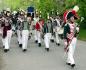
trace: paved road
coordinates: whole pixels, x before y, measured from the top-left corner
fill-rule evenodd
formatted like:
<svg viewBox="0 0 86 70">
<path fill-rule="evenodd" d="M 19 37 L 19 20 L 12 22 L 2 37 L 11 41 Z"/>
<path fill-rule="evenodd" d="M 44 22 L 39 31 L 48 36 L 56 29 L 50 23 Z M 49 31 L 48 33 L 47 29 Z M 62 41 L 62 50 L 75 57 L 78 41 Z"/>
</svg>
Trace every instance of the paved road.
<svg viewBox="0 0 86 70">
<path fill-rule="evenodd" d="M 1 68 L 0 70 L 71 70 L 71 67 L 67 66 L 65 63 L 64 52 L 63 48 L 63 44 L 62 42 L 61 46 L 56 46 L 55 43 L 51 43 L 50 46 L 51 44 L 50 48 L 50 51 L 48 52 L 45 51 L 44 43 L 43 42 L 42 47 L 38 47 L 37 44 L 35 44 L 33 40 L 29 40 L 28 43 L 28 51 L 24 53 L 23 51 L 22 53 L 22 49 L 19 48 L 16 39 L 17 41 L 16 37 L 13 37 L 11 43 L 11 47 L 9 52 L 8 53 L 4 53 L 2 47 L 0 50 L 0 68 Z M 86 42 L 82 41 L 78 41 L 78 44 L 75 52 L 75 56 L 76 66 L 74 70 L 86 70 L 86 54 L 85 56 L 86 52 Z M 0 46 L 2 46 L 1 39 L 0 40 Z"/>
</svg>

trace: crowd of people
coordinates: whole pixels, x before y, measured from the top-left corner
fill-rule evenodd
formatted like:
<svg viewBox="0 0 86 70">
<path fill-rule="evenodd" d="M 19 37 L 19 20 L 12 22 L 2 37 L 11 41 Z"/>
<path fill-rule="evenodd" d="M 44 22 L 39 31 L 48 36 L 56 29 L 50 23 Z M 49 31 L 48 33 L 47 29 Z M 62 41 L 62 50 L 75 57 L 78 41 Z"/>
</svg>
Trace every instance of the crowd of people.
<svg viewBox="0 0 86 70">
<path fill-rule="evenodd" d="M 59 16 L 55 16 L 55 17 L 50 16 L 49 19 L 46 20 L 48 21 L 44 21 L 44 19 L 40 18 L 38 13 L 35 13 L 34 17 L 32 17 L 30 13 L 29 16 L 27 12 L 23 10 L 17 11 L 13 11 L 13 14 L 11 11 L 7 10 L 3 10 L 0 15 L 0 26 L 2 37 L 3 47 L 5 52 L 9 51 L 10 47 L 10 44 L 11 38 L 13 34 L 13 33 L 17 35 L 17 36 L 19 47 L 22 47 L 23 51 L 26 51 L 27 49 L 28 38 L 29 40 L 31 37 L 33 33 L 34 35 L 34 39 L 35 43 L 37 43 L 40 48 L 41 46 L 41 39 L 44 39 L 45 47 L 46 45 L 46 50 L 49 51 L 49 47 L 50 39 L 53 43 L 55 38 L 55 40 L 57 45 L 59 46 L 60 44 L 58 32 L 59 31 L 61 27 L 60 20 L 61 20 Z"/>
<path fill-rule="evenodd" d="M 77 36 L 79 32 L 79 28 L 78 24 L 76 24 L 75 20 L 78 19 L 75 15 L 75 10 L 71 10 L 64 13 L 64 19 L 68 21 L 62 22 L 62 20 L 58 15 L 54 16 L 48 16 L 49 18 L 45 21 L 44 19 L 40 17 L 38 13 L 34 13 L 34 17 L 29 13 L 23 10 L 15 11 L 11 12 L 8 8 L 7 10 L 3 10 L 0 14 L 0 34 L 2 38 L 2 41 L 4 52 L 8 52 L 11 46 L 10 45 L 12 35 L 15 34 L 17 38 L 17 42 L 18 42 L 20 48 L 22 48 L 23 52 L 27 51 L 27 47 L 30 45 L 28 45 L 28 41 L 33 35 L 34 41 L 37 45 L 38 43 L 38 45 L 40 48 L 42 43 L 42 39 L 44 40 L 45 48 L 45 50 L 49 52 L 50 42 L 55 42 L 57 46 L 60 46 L 61 42 L 59 41 L 62 39 L 64 39 L 64 45 L 65 43 L 64 48 L 65 52 L 68 54 L 67 63 L 66 61 L 67 65 L 71 65 L 72 68 L 73 66 L 74 68 L 75 64 L 73 56 L 76 44 L 77 38 Z"/>
</svg>

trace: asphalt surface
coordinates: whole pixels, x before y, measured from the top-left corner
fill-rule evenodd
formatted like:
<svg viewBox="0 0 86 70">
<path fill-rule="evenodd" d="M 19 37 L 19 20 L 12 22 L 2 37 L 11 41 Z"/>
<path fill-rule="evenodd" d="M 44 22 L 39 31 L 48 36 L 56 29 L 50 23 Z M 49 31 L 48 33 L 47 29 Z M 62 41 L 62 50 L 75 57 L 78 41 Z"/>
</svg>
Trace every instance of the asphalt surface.
<svg viewBox="0 0 86 70">
<path fill-rule="evenodd" d="M 40 47 L 38 47 L 38 45 L 34 43 L 34 39 L 29 40 L 28 43 L 28 48 L 27 52 L 22 52 L 22 49 L 18 47 L 17 38 L 14 36 L 13 38 L 12 36 L 10 51 L 6 53 L 4 53 L 2 46 L 2 42 L 0 37 L 0 70 L 86 70 L 86 42 L 82 41 L 79 41 L 78 39 L 77 46 L 75 52 L 75 59 L 76 65 L 74 69 L 71 69 L 71 67 L 66 65 L 66 57 L 64 56 L 64 52 L 63 41 L 61 41 L 61 45 L 59 46 L 58 46 L 54 43 L 50 43 L 50 50 L 48 53 L 45 49 L 45 46 L 43 40 L 42 42 L 42 46 Z"/>
</svg>

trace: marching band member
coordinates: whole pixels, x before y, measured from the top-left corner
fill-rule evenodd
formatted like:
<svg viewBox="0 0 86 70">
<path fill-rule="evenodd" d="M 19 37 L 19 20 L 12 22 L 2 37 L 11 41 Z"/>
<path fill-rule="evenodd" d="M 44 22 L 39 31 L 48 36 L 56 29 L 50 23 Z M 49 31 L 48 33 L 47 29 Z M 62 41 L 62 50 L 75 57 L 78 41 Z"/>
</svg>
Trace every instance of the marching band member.
<svg viewBox="0 0 86 70">
<path fill-rule="evenodd" d="M 51 25 L 54 25 L 54 17 L 49 16 L 51 17 L 49 17 L 51 23 L 53 24 Z M 54 33 L 52 33 L 50 41 L 53 42 L 54 42 Z M 52 27 L 53 27 L 54 26 L 52 26 Z"/>
<path fill-rule="evenodd" d="M 34 22 L 33 27 L 34 31 L 35 43 L 38 43 L 37 36 L 37 32 L 35 28 L 36 24 L 39 20 L 39 18 L 38 14 L 35 14 L 35 16 L 33 20 L 34 20 Z"/>
<path fill-rule="evenodd" d="M 5 52 L 9 51 L 11 38 L 12 34 L 12 26 L 11 28 L 12 21 L 10 17 L 10 15 L 11 15 L 9 11 L 6 12 L 6 17 L 3 17 L 4 22 L 3 22 L 2 26 L 3 32 L 3 39 L 4 51 Z"/>
<path fill-rule="evenodd" d="M 38 41 L 38 45 L 40 48 L 41 44 L 41 34 L 43 25 L 42 27 L 42 21 L 40 20 L 36 23 L 35 30 L 36 28 L 36 32 L 37 40 L 35 41 Z"/>
<path fill-rule="evenodd" d="M 76 10 L 69 10 L 69 11 L 66 16 L 67 21 L 66 22 L 66 23 L 64 27 L 64 33 L 65 47 L 65 51 L 66 51 L 68 55 L 67 60 L 67 64 L 71 66 L 73 69 L 75 65 L 74 57 L 74 53 L 76 45 L 77 39 L 77 34 L 79 31 L 79 27 L 77 27 L 75 20 L 78 18 L 75 13 L 76 13 Z"/>
<path fill-rule="evenodd" d="M 47 23 L 45 23 L 43 28 L 44 38 L 45 48 L 46 46 L 45 50 L 49 51 L 49 47 L 51 46 L 49 46 L 52 33 L 53 33 L 53 29 L 52 24 L 49 19 L 48 19 Z"/>
<path fill-rule="evenodd" d="M 53 28 L 55 33 L 56 45 L 60 46 L 60 42 L 59 33 L 61 27 L 60 22 L 59 16 L 57 16 L 54 21 L 54 22 L 53 26 L 54 24 Z"/>
<path fill-rule="evenodd" d="M 27 49 L 28 41 L 29 31 L 31 19 L 31 17 L 27 17 L 27 14 L 25 12 L 24 17 L 22 24 L 22 47 L 23 51 L 26 51 Z"/>
<path fill-rule="evenodd" d="M 17 25 L 17 34 L 19 47 L 22 47 L 22 24 L 24 16 L 23 12 L 21 11 L 18 16 L 17 23 L 16 27 Z"/>
</svg>

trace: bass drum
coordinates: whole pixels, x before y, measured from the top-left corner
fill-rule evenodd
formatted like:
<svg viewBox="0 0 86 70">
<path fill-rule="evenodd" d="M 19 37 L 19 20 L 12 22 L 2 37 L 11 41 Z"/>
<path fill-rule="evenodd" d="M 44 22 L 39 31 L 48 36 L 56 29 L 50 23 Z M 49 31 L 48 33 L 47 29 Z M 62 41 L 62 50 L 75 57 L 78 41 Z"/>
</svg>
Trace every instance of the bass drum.
<svg viewBox="0 0 86 70">
<path fill-rule="evenodd" d="M 60 38 L 63 39 L 64 37 L 63 38 L 64 28 L 60 28 L 60 30 L 58 32 Z"/>
<path fill-rule="evenodd" d="M 63 34 L 64 30 L 63 28 L 60 28 L 58 32 L 58 34 Z"/>
</svg>

